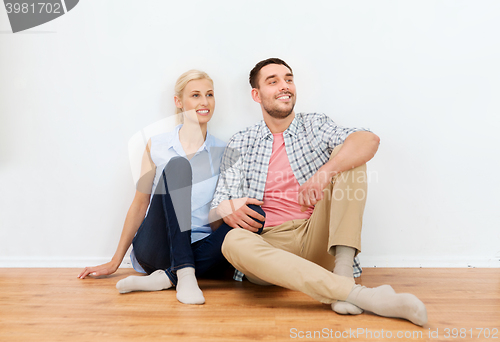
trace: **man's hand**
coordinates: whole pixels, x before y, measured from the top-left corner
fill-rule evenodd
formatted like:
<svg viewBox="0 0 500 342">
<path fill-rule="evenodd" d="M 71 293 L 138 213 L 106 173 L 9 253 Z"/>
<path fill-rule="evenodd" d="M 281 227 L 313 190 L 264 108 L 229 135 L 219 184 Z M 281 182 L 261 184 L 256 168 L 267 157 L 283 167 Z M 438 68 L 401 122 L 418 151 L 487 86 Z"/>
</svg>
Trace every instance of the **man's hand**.
<svg viewBox="0 0 500 342">
<path fill-rule="evenodd" d="M 257 232 L 263 225 L 253 219 L 264 221 L 266 218 L 248 207 L 247 204 L 261 205 L 264 203 L 253 198 L 243 197 L 245 198 L 241 198 L 230 200 L 225 200 L 220 203 L 216 210 L 218 216 L 222 218 L 226 224 L 233 228 L 241 228 L 246 229 L 252 232 Z"/>
<path fill-rule="evenodd" d="M 323 191 L 329 183 L 332 177 L 330 172 L 326 170 L 322 167 L 307 181 L 299 188 L 298 197 L 298 202 L 301 207 L 301 211 L 305 211 L 311 206 L 313 206 L 323 198 Z"/>
</svg>

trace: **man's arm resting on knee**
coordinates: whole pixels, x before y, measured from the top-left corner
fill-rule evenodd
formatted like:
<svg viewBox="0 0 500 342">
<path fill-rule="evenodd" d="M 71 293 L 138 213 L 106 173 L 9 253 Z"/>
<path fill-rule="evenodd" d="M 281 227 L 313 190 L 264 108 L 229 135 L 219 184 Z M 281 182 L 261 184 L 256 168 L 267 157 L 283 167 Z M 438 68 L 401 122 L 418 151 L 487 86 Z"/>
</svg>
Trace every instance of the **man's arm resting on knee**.
<svg viewBox="0 0 500 342">
<path fill-rule="evenodd" d="M 355 168 L 364 164 L 373 158 L 378 149 L 380 141 L 379 137 L 373 133 L 364 131 L 359 131 L 350 134 L 345 140 L 340 150 L 335 157 L 334 157 L 323 166 L 318 172 L 322 169 L 329 173 L 330 180 L 336 174 Z"/>
<path fill-rule="evenodd" d="M 323 190 L 336 174 L 353 169 L 366 163 L 373 158 L 378 149 L 380 138 L 373 133 L 364 131 L 359 131 L 350 134 L 345 140 L 339 152 L 330 160 L 326 163 L 305 183 L 299 189 L 299 195 L 298 202 L 302 207 L 302 211 L 306 210 L 309 206 L 314 205 L 323 198 Z"/>
</svg>

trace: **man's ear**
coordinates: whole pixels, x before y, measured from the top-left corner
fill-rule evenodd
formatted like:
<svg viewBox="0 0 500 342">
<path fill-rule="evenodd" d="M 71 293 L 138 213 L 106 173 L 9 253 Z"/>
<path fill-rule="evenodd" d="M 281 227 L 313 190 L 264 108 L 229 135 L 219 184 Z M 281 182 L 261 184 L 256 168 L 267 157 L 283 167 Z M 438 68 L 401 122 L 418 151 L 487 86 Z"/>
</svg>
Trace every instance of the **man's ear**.
<svg viewBox="0 0 500 342">
<path fill-rule="evenodd" d="M 178 108 L 183 108 L 182 102 L 181 101 L 178 96 L 174 96 L 175 107 L 176 106 Z"/>
<path fill-rule="evenodd" d="M 254 87 L 251 91 L 251 95 L 253 100 L 258 103 L 261 103 L 260 94 L 259 95 L 259 90 L 255 88 Z"/>
</svg>

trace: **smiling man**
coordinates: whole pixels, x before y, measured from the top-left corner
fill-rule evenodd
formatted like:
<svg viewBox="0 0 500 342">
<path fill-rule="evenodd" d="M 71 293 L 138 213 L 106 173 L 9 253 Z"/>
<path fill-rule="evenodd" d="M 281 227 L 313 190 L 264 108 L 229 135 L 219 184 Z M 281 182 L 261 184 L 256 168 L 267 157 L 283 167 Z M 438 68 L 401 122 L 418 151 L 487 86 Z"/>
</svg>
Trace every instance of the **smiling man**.
<svg viewBox="0 0 500 342">
<path fill-rule="evenodd" d="M 224 256 L 253 283 L 264 285 L 274 284 L 305 293 L 321 302 L 331 304 L 334 311 L 341 314 L 359 314 L 365 309 L 383 316 L 405 318 L 418 325 L 427 323 L 426 306 L 412 294 L 396 294 L 391 286 L 385 285 L 373 289 L 354 284 L 353 275 L 353 259 L 361 250 L 361 226 L 366 197 L 366 162 L 373 158 L 378 148 L 379 138 L 371 132 L 363 129 L 345 128 L 338 126 L 327 115 L 312 113 L 294 113 L 297 94 L 291 67 L 281 59 L 271 58 L 256 64 L 250 73 L 251 94 L 254 101 L 260 104 L 264 120 L 236 134 L 231 138 L 222 161 L 220 178 L 212 204 L 212 213 L 223 219 L 224 223 L 233 228 L 226 236 L 222 249 Z M 265 212 L 265 223 L 261 234 L 253 234 L 259 230 Z"/>
</svg>

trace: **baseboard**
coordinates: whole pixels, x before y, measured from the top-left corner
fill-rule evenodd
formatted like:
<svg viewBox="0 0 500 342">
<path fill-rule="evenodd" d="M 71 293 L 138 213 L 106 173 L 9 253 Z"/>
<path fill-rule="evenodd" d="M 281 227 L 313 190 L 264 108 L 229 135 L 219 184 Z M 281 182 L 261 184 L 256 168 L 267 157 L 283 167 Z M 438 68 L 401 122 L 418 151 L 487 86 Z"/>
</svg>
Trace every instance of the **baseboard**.
<svg viewBox="0 0 500 342">
<path fill-rule="evenodd" d="M 401 268 L 405 267 L 412 268 L 476 268 L 500 268 L 500 258 L 470 257 L 413 257 L 391 256 L 375 256 L 363 255 L 362 252 L 359 256 L 362 267 L 386 267 Z"/>
<path fill-rule="evenodd" d="M 405 267 L 412 268 L 466 268 L 470 267 L 483 268 L 500 268 L 500 258 L 468 257 L 435 257 L 431 258 L 419 257 L 419 258 L 395 256 L 384 256 L 386 257 L 363 255 L 362 252 L 359 256 L 362 267 L 382 267 L 401 268 Z M 0 268 L 82 268 L 88 266 L 96 266 L 108 262 L 110 259 L 102 258 L 87 258 L 83 259 L 75 258 L 16 258 L 0 257 Z M 129 258 L 125 258 L 120 267 L 128 268 L 132 267 L 131 263 Z"/>
<path fill-rule="evenodd" d="M 0 258 L 0 268 L 83 268 L 89 266 L 97 266 L 109 262 L 110 258 L 87 258 L 83 259 L 77 258 L 46 258 L 48 257 L 40 258 Z M 119 267 L 131 268 L 132 266 L 129 258 L 126 258 Z"/>
</svg>

